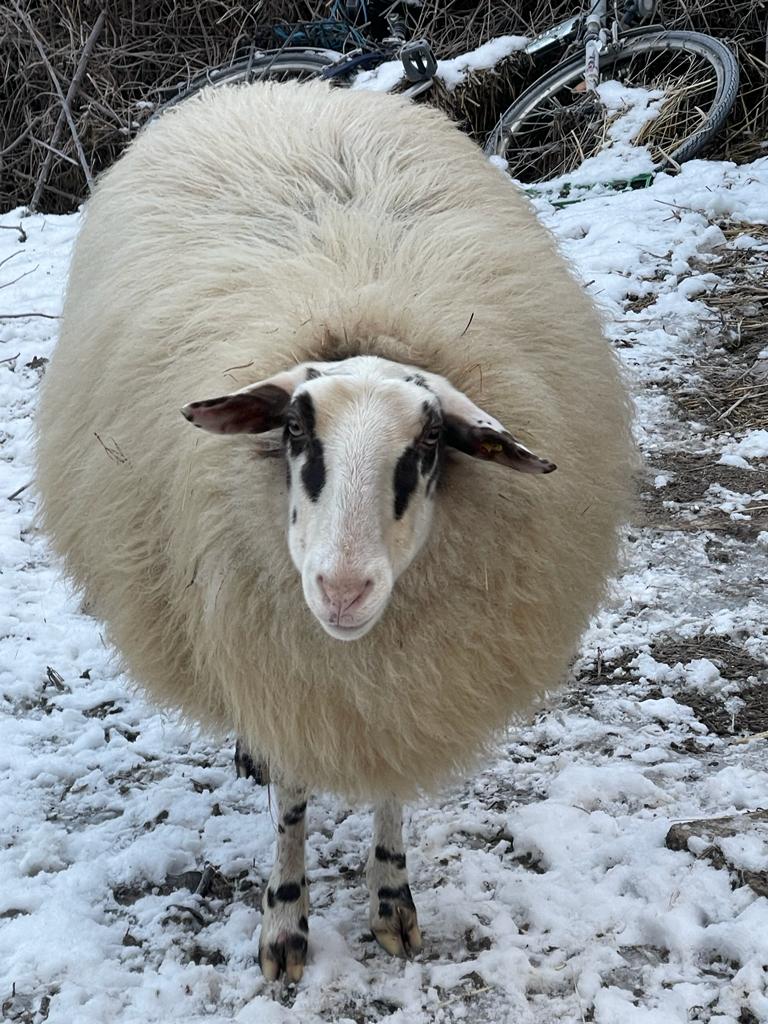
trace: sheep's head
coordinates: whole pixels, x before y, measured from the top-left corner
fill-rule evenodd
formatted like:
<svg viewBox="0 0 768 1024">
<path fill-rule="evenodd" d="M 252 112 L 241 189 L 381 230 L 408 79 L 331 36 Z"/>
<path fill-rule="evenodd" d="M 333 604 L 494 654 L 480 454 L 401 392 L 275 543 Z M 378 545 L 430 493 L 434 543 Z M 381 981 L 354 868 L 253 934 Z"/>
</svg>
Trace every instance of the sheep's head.
<svg viewBox="0 0 768 1024">
<path fill-rule="evenodd" d="M 471 456 L 528 473 L 550 473 L 556 466 L 532 454 L 499 423 L 440 376 L 376 357 L 364 356 L 336 362 L 304 364 L 226 396 L 188 404 L 181 412 L 194 425 L 219 434 L 242 433 L 262 434 L 282 429 L 282 445 L 273 447 L 286 458 L 288 470 L 288 541 L 291 557 L 301 576 L 306 602 L 325 630 L 336 639 L 355 640 L 369 631 L 385 611 L 395 582 L 415 557 L 428 536 L 436 492 L 446 446 Z"/>
</svg>

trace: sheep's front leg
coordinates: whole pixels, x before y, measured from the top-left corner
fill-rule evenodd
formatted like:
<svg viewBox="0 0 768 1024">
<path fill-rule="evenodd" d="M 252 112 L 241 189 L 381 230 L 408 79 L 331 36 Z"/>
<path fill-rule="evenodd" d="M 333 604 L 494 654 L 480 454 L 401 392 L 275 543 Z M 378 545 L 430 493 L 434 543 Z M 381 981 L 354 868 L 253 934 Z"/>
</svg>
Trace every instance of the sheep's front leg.
<svg viewBox="0 0 768 1024">
<path fill-rule="evenodd" d="M 366 867 L 366 877 L 370 895 L 370 926 L 377 941 L 388 953 L 402 957 L 419 952 L 422 945 L 416 910 L 409 887 L 402 836 L 402 805 L 394 800 L 387 800 L 376 806 L 374 814 L 373 840 Z"/>
<path fill-rule="evenodd" d="M 269 981 L 276 980 L 283 972 L 289 981 L 296 982 L 301 979 L 306 961 L 308 941 L 308 915 L 309 903 L 305 872 L 305 819 L 307 794 L 304 788 L 278 782 L 276 789 L 278 815 L 277 856 L 262 901 L 262 926 L 259 947 L 259 963 L 265 978 Z"/>
</svg>

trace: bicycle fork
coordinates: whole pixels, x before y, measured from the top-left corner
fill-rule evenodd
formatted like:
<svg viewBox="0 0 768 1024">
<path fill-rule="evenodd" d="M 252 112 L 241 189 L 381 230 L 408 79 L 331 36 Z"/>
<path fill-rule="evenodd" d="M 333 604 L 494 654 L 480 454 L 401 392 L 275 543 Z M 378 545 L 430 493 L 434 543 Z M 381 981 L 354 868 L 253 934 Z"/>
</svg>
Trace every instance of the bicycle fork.
<svg viewBox="0 0 768 1024">
<path fill-rule="evenodd" d="M 611 31 L 607 27 L 607 0 L 595 0 L 585 18 L 585 84 L 587 91 L 596 92 L 599 83 L 600 65 L 600 54 L 606 47 L 610 39 L 614 46 L 618 46 L 620 26 L 624 28 L 630 27 L 638 20 L 646 20 L 652 17 L 656 8 L 656 0 L 625 0 L 623 15 L 619 18 L 618 13 L 612 24 Z"/>
<path fill-rule="evenodd" d="M 599 81 L 600 68 L 599 61 L 599 55 L 607 43 L 608 35 L 605 25 L 607 14 L 607 0 L 597 0 L 590 8 L 585 20 L 585 81 L 586 89 L 590 92 L 596 92 Z"/>
</svg>

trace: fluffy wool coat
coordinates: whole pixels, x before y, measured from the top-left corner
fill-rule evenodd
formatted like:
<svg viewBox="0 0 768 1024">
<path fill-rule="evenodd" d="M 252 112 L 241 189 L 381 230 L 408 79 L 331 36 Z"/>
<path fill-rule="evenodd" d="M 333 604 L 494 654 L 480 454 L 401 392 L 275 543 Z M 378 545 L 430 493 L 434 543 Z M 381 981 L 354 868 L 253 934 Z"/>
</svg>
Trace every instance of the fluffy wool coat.
<svg viewBox="0 0 768 1024">
<path fill-rule="evenodd" d="M 469 766 L 510 718 L 526 712 L 535 696 L 559 683 L 616 560 L 617 532 L 627 507 L 632 456 L 625 391 L 595 310 L 525 199 L 442 114 L 399 98 L 313 85 L 280 84 L 211 90 L 160 117 L 100 180 L 87 206 L 70 276 L 59 344 L 46 373 L 38 420 L 38 474 L 43 526 L 134 676 L 157 699 L 214 728 L 233 732 L 291 777 L 351 796 L 412 795 Z M 440 372 L 558 470 L 546 477 L 520 474 L 455 453 L 448 457 L 429 542 L 397 584 L 385 618 L 365 637 L 349 644 L 327 637 L 307 607 L 286 544 L 287 507 L 283 460 L 259 456 L 252 436 L 216 437 L 191 429 L 178 412 L 184 403 L 232 391 L 305 360 L 336 359 L 370 353 Z"/>
</svg>

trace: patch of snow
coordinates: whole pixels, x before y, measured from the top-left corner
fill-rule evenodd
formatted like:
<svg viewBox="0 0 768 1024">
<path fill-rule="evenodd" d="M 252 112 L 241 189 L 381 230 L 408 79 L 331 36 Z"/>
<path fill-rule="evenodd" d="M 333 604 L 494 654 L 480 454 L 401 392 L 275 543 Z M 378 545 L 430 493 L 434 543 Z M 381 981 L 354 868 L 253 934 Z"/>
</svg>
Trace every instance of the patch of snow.
<svg viewBox="0 0 768 1024">
<path fill-rule="evenodd" d="M 636 668 L 640 677 L 652 682 L 663 682 L 669 680 L 673 674 L 672 670 L 669 665 L 658 662 L 648 654 L 641 653 L 630 662 L 630 667 Z"/>
<path fill-rule="evenodd" d="M 455 89 L 473 71 L 491 68 L 512 53 L 524 49 L 529 40 L 523 36 L 511 36 L 507 35 L 490 40 L 474 50 L 452 59 L 438 60 L 435 77 L 441 80 L 449 91 Z M 397 60 L 386 62 L 371 70 L 361 72 L 356 75 L 350 88 L 384 92 L 391 92 L 405 77 L 402 61 Z"/>
<path fill-rule="evenodd" d="M 749 470 L 753 470 L 754 467 L 741 456 L 740 455 L 724 453 L 718 460 L 718 464 Z"/>
<path fill-rule="evenodd" d="M 461 84 L 471 71 L 490 69 L 512 53 L 524 49 L 529 41 L 527 37 L 506 35 L 486 42 L 474 50 L 455 58 L 438 61 L 437 77 L 443 82 L 450 92 Z"/>
<path fill-rule="evenodd" d="M 727 452 L 745 459 L 754 458 L 768 458 L 768 430 L 764 429 L 758 429 L 747 432 L 743 438 L 739 441 L 734 443 L 728 447 Z"/>
<path fill-rule="evenodd" d="M 720 671 L 715 664 L 706 658 L 692 660 L 684 666 L 686 682 L 688 686 L 698 690 L 711 691 L 714 684 L 718 684 L 722 681 Z"/>
</svg>

